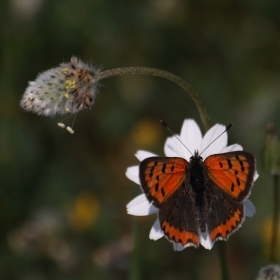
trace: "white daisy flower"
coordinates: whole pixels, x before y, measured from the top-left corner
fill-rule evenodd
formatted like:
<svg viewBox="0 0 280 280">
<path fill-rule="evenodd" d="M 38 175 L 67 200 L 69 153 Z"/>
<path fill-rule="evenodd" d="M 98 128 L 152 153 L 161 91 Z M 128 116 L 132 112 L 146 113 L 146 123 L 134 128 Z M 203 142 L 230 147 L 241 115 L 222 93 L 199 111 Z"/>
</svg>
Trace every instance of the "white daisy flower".
<svg viewBox="0 0 280 280">
<path fill-rule="evenodd" d="M 227 132 L 223 133 L 226 129 L 225 125 L 215 124 L 202 138 L 202 134 L 198 126 L 194 120 L 190 119 L 186 119 L 183 124 L 180 135 L 176 136 L 184 143 L 185 147 L 174 136 L 167 138 L 164 147 L 164 152 L 167 157 L 180 157 L 185 159 L 189 162 L 192 155 L 189 151 L 195 152 L 197 150 L 199 154 L 211 143 L 212 143 L 202 154 L 203 159 L 204 159 L 213 154 L 217 154 L 235 151 L 241 151 L 244 149 L 238 144 L 227 146 Z M 145 194 L 141 194 L 130 201 L 127 205 L 127 213 L 136 216 L 144 216 L 157 213 L 160 210 L 147 200 Z M 149 238 L 153 240 L 157 240 L 164 236 L 164 234 L 160 226 L 159 220 L 157 218 L 150 232 Z M 139 174 L 139 165 L 127 168 L 126 176 L 135 183 L 140 185 Z M 206 233 L 199 233 L 199 243 L 207 249 L 211 249 L 214 244 L 211 240 L 207 230 Z M 254 206 L 250 200 L 246 199 L 244 201 L 245 215 L 252 218 L 256 211 Z M 134 155 L 141 161 L 149 157 L 158 156 L 150 152 L 141 150 Z M 185 247 L 179 243 L 173 242 L 173 247 L 175 251 L 182 251 Z M 258 178 L 258 174 L 256 170 L 254 177 L 254 181 Z M 215 139 L 220 135 L 221 135 L 216 141 Z"/>
</svg>

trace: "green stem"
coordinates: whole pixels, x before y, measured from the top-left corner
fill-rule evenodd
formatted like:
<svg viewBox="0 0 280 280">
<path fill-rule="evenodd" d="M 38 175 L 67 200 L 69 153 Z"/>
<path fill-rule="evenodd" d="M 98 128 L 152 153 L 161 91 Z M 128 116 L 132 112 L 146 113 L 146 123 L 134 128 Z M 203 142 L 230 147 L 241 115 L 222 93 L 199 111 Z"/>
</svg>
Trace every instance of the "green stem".
<svg viewBox="0 0 280 280">
<path fill-rule="evenodd" d="M 139 217 L 133 217 L 133 249 L 131 257 L 130 268 L 128 280 L 139 280 L 141 279 L 140 274 L 140 261 L 141 255 L 140 244 L 139 239 L 140 241 L 140 230 Z M 137 189 L 135 188 L 134 187 L 133 193 L 133 197 L 134 197 L 140 194 L 139 193 Z"/>
<path fill-rule="evenodd" d="M 175 83 L 189 93 L 189 94 L 195 103 L 199 112 L 202 122 L 206 131 L 210 128 L 209 119 L 208 114 L 207 116 L 206 110 L 201 100 L 197 94 L 188 83 L 183 80 L 179 77 L 173 74 L 166 71 L 161 70 L 152 68 L 140 67 L 129 67 L 125 68 L 118 68 L 110 70 L 107 70 L 102 72 L 97 75 L 97 81 L 114 76 L 130 74 L 137 74 L 157 76 L 171 81 Z"/>
<path fill-rule="evenodd" d="M 138 217 L 133 217 L 133 238 L 134 248 L 132 254 L 130 269 L 129 278 L 131 280 L 140 280 L 140 255 L 139 236 L 139 231 L 140 233 L 139 225 L 139 221 Z"/>
<path fill-rule="evenodd" d="M 220 264 L 222 277 L 220 278 L 223 280 L 230 280 L 230 276 L 227 263 L 226 250 L 226 243 L 224 242 L 217 242 L 218 252 Z"/>
<path fill-rule="evenodd" d="M 279 189 L 278 185 L 279 177 L 278 175 L 273 175 L 274 193 L 274 209 L 273 218 L 272 231 L 271 242 L 270 261 L 271 263 L 275 263 L 277 262 L 277 258 L 276 254 L 277 250 L 277 240 L 278 232 L 279 212 L 279 198 L 280 200 L 279 193 Z"/>
</svg>

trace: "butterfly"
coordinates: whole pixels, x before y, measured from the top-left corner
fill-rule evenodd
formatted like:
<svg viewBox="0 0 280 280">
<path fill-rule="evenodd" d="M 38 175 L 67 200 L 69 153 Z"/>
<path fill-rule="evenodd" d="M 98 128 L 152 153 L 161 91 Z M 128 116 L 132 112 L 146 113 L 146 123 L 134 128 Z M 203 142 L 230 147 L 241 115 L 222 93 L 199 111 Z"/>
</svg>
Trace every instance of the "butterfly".
<svg viewBox="0 0 280 280">
<path fill-rule="evenodd" d="M 238 151 L 216 154 L 208 156 L 204 161 L 196 150 L 194 154 L 189 161 L 179 157 L 151 157 L 144 160 L 140 163 L 139 171 L 139 175 L 141 187 L 147 198 L 153 205 L 159 209 L 158 218 L 160 226 L 165 236 L 169 241 L 180 244 L 184 247 L 194 246 L 196 249 L 199 245 L 199 238 L 200 234 L 209 234 L 210 240 L 213 242 L 217 240 L 227 240 L 229 236 L 240 227 L 245 218 L 244 201 L 249 195 L 253 184 L 256 165 L 254 156 L 248 152 Z"/>
</svg>

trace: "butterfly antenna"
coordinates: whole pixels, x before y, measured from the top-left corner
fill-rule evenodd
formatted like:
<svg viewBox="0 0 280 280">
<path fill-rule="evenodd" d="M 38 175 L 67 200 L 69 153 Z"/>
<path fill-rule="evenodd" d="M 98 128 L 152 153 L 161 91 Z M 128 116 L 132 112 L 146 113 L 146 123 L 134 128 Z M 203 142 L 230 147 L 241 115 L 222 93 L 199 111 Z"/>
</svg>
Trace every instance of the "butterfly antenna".
<svg viewBox="0 0 280 280">
<path fill-rule="evenodd" d="M 224 131 L 210 143 L 200 154 L 200 157 L 202 153 L 211 145 L 220 137 L 227 131 L 232 127 L 233 123 L 231 123 L 226 127 L 225 131 Z"/>
<path fill-rule="evenodd" d="M 167 125 L 163 120 L 160 120 L 160 121 L 165 128 L 180 142 L 190 153 L 190 154 L 194 155 L 192 153 L 183 142 L 179 139 Z"/>
</svg>

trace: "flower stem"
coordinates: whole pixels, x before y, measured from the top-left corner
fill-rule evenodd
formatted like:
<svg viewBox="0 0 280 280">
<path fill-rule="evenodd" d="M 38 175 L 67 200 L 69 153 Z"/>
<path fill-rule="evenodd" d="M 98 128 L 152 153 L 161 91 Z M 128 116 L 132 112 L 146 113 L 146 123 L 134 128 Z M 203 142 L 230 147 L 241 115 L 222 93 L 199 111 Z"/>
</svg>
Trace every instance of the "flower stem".
<svg viewBox="0 0 280 280">
<path fill-rule="evenodd" d="M 139 239 L 140 241 L 140 226 L 138 217 L 133 217 L 133 248 L 132 255 L 130 261 L 130 268 L 128 280 L 139 280 L 141 279 L 140 272 L 140 261 L 141 255 L 140 244 Z M 135 188 L 134 187 L 133 193 L 133 197 L 134 197 L 139 194 L 137 189 Z"/>
<path fill-rule="evenodd" d="M 187 91 L 195 103 L 199 112 L 202 122 L 206 131 L 210 128 L 209 119 L 208 114 L 207 116 L 206 110 L 201 100 L 197 94 L 191 86 L 186 82 L 179 77 L 173 74 L 166 71 L 161 70 L 152 68 L 140 67 L 129 67 L 125 68 L 118 68 L 110 70 L 107 70 L 100 73 L 95 77 L 97 81 L 114 76 L 130 74 L 137 74 L 157 76 L 171 81 L 175 83 L 182 88 Z"/>
<path fill-rule="evenodd" d="M 279 180 L 279 176 L 276 174 L 277 175 L 273 175 L 274 195 L 274 209 L 273 218 L 272 233 L 271 242 L 270 261 L 271 263 L 275 263 L 277 262 L 277 258 L 276 254 L 277 250 L 277 242 L 278 232 L 279 212 L 279 198 L 280 200 L 279 193 L 279 188 L 278 184 Z"/>
<path fill-rule="evenodd" d="M 217 242 L 218 250 L 218 252 L 220 263 L 222 277 L 220 278 L 223 280 L 230 280 L 230 276 L 227 263 L 226 250 L 226 243 L 224 242 Z"/>
<path fill-rule="evenodd" d="M 129 278 L 131 280 L 139 280 L 141 279 L 140 274 L 140 255 L 139 236 L 139 221 L 137 218 L 139 217 L 134 217 L 133 220 L 133 236 L 134 248 L 132 254 L 130 269 L 130 273 Z"/>
</svg>

